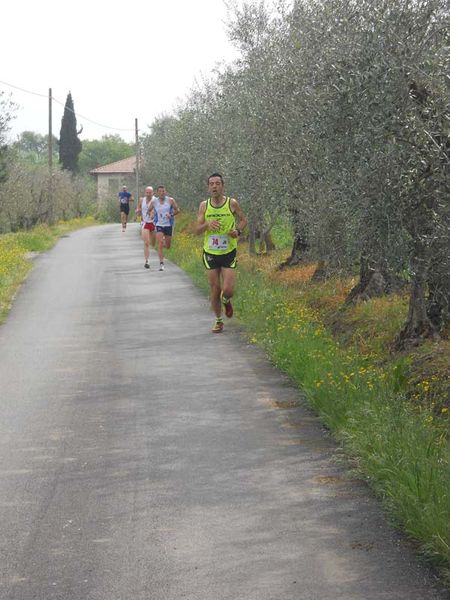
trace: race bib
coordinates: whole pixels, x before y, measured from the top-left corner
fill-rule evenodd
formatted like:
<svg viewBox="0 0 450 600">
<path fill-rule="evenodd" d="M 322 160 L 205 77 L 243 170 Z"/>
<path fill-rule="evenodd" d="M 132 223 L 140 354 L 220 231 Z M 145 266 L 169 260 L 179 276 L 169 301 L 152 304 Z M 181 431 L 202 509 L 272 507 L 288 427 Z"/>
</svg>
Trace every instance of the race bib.
<svg viewBox="0 0 450 600">
<path fill-rule="evenodd" d="M 228 249 L 228 235 L 210 235 L 208 238 L 208 249 L 213 250 L 224 250 Z"/>
</svg>

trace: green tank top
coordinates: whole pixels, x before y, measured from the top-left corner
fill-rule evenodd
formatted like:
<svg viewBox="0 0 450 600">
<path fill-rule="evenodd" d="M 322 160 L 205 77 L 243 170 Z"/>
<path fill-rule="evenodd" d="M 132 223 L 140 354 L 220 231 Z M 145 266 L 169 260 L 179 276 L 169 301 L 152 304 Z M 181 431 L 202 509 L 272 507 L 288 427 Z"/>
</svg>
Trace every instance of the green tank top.
<svg viewBox="0 0 450 600">
<path fill-rule="evenodd" d="M 205 252 L 216 255 L 221 255 L 229 253 L 237 248 L 237 239 L 227 235 L 231 230 L 235 229 L 235 216 L 231 209 L 230 203 L 231 199 L 226 197 L 224 203 L 219 207 L 212 206 L 210 197 L 206 202 L 205 221 L 216 220 L 220 222 L 220 229 L 214 231 L 206 230 L 204 234 L 204 243 L 203 247 Z"/>
</svg>

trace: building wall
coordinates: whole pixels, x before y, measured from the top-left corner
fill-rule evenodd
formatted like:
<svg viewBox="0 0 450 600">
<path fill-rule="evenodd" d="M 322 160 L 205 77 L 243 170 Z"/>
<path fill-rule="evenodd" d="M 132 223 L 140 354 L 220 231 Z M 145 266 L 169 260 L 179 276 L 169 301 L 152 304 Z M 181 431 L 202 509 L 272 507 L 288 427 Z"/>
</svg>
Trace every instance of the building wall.
<svg viewBox="0 0 450 600">
<path fill-rule="evenodd" d="M 126 185 L 135 199 L 135 177 L 123 174 L 106 174 L 97 174 L 97 199 L 99 206 L 105 206 L 111 202 L 116 202 L 118 193 L 121 189 L 123 185 Z"/>
</svg>

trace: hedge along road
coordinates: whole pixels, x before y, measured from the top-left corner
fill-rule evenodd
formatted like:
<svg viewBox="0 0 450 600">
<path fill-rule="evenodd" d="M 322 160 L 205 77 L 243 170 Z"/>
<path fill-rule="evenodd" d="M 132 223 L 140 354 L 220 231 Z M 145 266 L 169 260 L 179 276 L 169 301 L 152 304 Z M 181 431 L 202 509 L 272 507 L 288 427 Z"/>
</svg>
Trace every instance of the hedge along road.
<svg viewBox="0 0 450 600">
<path fill-rule="evenodd" d="M 236 324 L 228 324 L 223 335 L 210 334 L 212 320 L 206 300 L 183 272 L 169 262 L 164 273 L 157 272 L 157 254 L 152 250 L 150 272 L 143 267 L 142 245 L 135 225 L 123 235 L 117 225 L 81 229 L 60 241 L 51 251 L 37 258 L 33 269 L 0 332 L 1 419 L 0 424 L 0 598 L 10 600 L 182 600 L 425 600 L 448 598 L 402 538 L 386 525 L 379 506 L 362 483 L 347 480 L 335 445 L 303 403 L 299 392 L 253 347 L 247 345 Z"/>
</svg>

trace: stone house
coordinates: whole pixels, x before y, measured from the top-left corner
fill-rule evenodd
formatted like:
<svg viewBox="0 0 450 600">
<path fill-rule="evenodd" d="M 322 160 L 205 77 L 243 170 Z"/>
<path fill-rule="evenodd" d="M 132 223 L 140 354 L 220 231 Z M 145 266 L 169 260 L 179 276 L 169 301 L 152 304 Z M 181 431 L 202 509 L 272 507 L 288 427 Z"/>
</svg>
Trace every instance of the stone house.
<svg viewBox="0 0 450 600">
<path fill-rule="evenodd" d="M 90 171 L 90 174 L 96 177 L 97 185 L 97 201 L 99 205 L 106 205 L 109 200 L 117 201 L 117 195 L 124 185 L 128 186 L 128 190 L 136 200 L 136 156 L 117 161 L 113 163 L 98 167 Z"/>
</svg>

